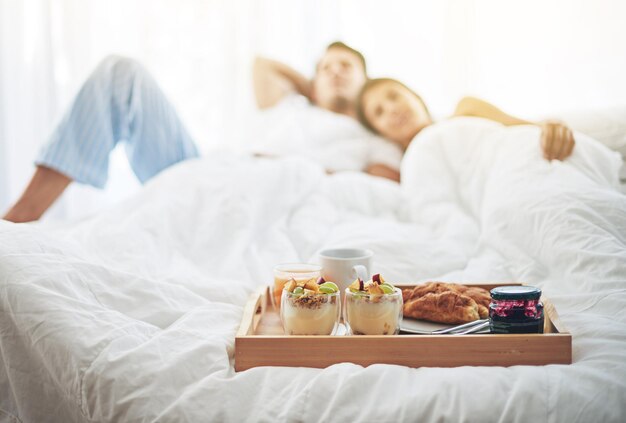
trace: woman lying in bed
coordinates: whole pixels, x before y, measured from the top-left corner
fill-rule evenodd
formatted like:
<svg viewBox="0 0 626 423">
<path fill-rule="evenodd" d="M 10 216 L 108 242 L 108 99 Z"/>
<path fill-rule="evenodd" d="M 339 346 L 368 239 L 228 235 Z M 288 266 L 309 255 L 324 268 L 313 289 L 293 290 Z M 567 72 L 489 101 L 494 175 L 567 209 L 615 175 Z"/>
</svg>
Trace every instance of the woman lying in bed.
<svg viewBox="0 0 626 423">
<path fill-rule="evenodd" d="M 357 108 L 358 117 L 362 124 L 374 132 L 396 143 L 405 150 L 418 133 L 433 122 L 429 112 L 421 97 L 397 80 L 384 78 L 369 80 L 362 89 L 358 99 Z M 537 123 L 542 129 L 540 142 L 544 157 L 548 160 L 563 160 L 570 156 L 573 150 L 575 143 L 572 132 L 568 127 L 560 123 L 552 121 Z M 515 125 L 536 124 L 506 114 L 494 106 L 482 100 L 471 97 L 465 97 L 458 104 L 452 117 L 463 116 L 481 117 L 507 125 Z"/>
</svg>

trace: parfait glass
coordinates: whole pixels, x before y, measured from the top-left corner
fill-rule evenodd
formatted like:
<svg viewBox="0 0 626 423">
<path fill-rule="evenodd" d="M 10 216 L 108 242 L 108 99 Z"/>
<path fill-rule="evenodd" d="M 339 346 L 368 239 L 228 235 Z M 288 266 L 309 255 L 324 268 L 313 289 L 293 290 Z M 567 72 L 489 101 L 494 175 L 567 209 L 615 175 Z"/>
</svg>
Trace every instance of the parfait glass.
<svg viewBox="0 0 626 423">
<path fill-rule="evenodd" d="M 286 335 L 336 335 L 338 330 L 341 306 L 340 295 L 339 291 L 331 294 L 319 293 L 304 295 L 297 295 L 283 289 L 281 298 L 280 317 Z"/>
<path fill-rule="evenodd" d="M 349 335 L 393 335 L 399 333 L 403 314 L 403 304 L 402 291 L 398 288 L 394 288 L 393 294 L 371 294 L 361 291 L 353 292 L 349 289 L 345 289 L 344 312 L 344 321 Z"/>
</svg>

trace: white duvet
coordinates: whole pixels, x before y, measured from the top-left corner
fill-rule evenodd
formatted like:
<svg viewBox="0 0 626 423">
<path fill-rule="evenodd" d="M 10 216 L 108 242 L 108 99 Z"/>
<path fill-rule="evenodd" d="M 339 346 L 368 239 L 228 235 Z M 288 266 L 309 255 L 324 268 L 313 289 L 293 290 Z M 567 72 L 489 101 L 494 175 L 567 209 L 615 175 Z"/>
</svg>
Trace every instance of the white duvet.
<svg viewBox="0 0 626 423">
<path fill-rule="evenodd" d="M 626 197 L 615 189 L 620 158 L 581 134 L 573 156 L 564 163 L 543 161 L 538 145 L 539 129 L 532 127 L 507 128 L 479 119 L 461 118 L 441 123 L 424 130 L 413 142 L 404 159 L 402 185 L 356 173 L 328 175 L 315 165 L 295 159 L 275 160 L 220 155 L 181 164 L 156 177 L 134 198 L 79 223 L 58 227 L 0 223 L 0 421 L 47 422 L 100 421 L 465 421 L 624 421 L 626 417 Z M 359 366 L 345 362 L 325 369 L 293 368 L 257 368 L 235 374 L 233 369 L 234 339 L 246 298 L 257 287 L 271 280 L 273 264 L 314 260 L 317 250 L 331 246 L 369 247 L 375 252 L 374 270 L 397 282 L 439 279 L 454 281 L 519 281 L 540 286 L 554 302 L 565 326 L 573 335 L 573 364 L 544 366 L 432 368 L 415 369 L 388 365 Z"/>
</svg>

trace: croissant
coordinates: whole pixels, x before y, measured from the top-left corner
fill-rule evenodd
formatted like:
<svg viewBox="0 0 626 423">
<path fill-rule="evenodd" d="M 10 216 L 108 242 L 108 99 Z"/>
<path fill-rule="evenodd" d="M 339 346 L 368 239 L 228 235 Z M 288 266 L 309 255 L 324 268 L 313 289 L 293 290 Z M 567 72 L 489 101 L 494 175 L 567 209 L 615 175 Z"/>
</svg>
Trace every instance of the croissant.
<svg viewBox="0 0 626 423">
<path fill-rule="evenodd" d="M 460 284 L 437 282 L 429 282 L 410 289 L 403 290 L 404 310 L 404 316 L 446 323 L 462 323 L 488 317 L 488 308 L 491 301 L 490 294 L 486 290 L 476 287 L 468 287 Z M 446 296 L 442 297 L 430 296 L 426 300 L 417 301 L 431 294 L 439 296 L 444 293 L 453 293 L 457 296 Z M 456 312 L 450 311 L 449 307 L 464 307 L 468 310 Z M 428 311 L 421 312 L 417 310 L 418 306 Z M 431 317 L 419 317 L 425 313 Z M 479 317 L 474 317 L 474 309 Z M 455 306 L 451 306 L 453 297 Z M 468 299 L 474 301 L 469 303 Z"/>
<path fill-rule="evenodd" d="M 454 290 L 464 295 L 469 296 L 473 299 L 478 303 L 488 308 L 491 301 L 490 293 L 486 290 L 481 288 L 475 287 L 468 287 L 464 285 L 456 284 L 447 284 L 451 290 Z"/>
<path fill-rule="evenodd" d="M 407 289 L 403 290 L 403 300 L 405 303 L 411 299 L 421 297 L 428 293 L 439 293 L 446 292 L 452 290 L 447 286 L 451 284 L 440 282 L 429 282 L 424 284 L 415 286 L 413 289 Z"/>
<path fill-rule="evenodd" d="M 453 291 L 447 291 L 439 293 L 428 293 L 421 297 L 412 299 L 403 305 L 403 312 L 404 316 L 425 320 L 454 324 L 459 323 L 471 322 L 480 318 L 477 304 L 473 299 Z"/>
</svg>

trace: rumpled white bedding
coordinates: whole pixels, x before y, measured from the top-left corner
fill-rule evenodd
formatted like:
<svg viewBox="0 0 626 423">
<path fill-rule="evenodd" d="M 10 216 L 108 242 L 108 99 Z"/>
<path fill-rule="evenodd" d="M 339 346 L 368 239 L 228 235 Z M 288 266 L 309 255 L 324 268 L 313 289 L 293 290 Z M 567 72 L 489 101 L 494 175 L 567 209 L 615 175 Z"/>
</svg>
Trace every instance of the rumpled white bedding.
<svg viewBox="0 0 626 423">
<path fill-rule="evenodd" d="M 626 197 L 615 189 L 620 158 L 592 140 L 578 134 L 575 154 L 564 163 L 543 161 L 538 145 L 539 129 L 529 126 L 509 128 L 478 119 L 458 118 L 435 125 L 421 132 L 404 156 L 402 185 L 356 173 L 325 174 L 318 166 L 295 159 L 280 160 L 258 159 L 223 154 L 181 164 L 156 177 L 134 198 L 79 223 L 57 227 L 0 223 L 0 421 L 46 422 L 99 421 L 470 421 L 483 422 L 624 421 L 626 417 Z M 293 368 L 257 368 L 235 374 L 233 369 L 234 339 L 246 298 L 255 288 L 271 280 L 274 263 L 313 260 L 317 251 L 328 246 L 368 247 L 375 251 L 375 269 L 396 283 L 434 279 L 457 281 L 519 281 L 540 286 L 555 304 L 566 327 L 573 335 L 573 364 L 544 366 L 432 368 L 415 369 L 388 365 L 359 366 L 345 362 L 325 369 Z"/>
</svg>

